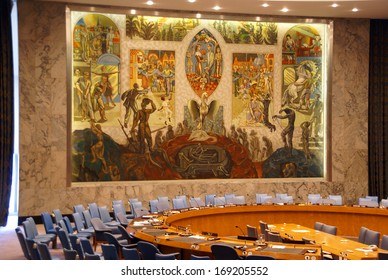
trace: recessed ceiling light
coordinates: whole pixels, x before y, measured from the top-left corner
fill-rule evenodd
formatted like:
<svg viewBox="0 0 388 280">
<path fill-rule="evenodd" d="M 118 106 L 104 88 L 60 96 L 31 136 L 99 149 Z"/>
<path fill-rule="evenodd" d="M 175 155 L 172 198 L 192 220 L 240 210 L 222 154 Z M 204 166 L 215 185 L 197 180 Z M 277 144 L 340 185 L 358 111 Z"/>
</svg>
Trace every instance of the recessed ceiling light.
<svg viewBox="0 0 388 280">
<path fill-rule="evenodd" d="M 152 1 L 147 1 L 146 4 L 150 6 L 154 4 L 154 2 Z"/>
<path fill-rule="evenodd" d="M 197 19 L 201 18 L 202 15 L 199 13 L 197 13 L 196 16 L 196 18 L 199 18 Z"/>
<path fill-rule="evenodd" d="M 136 10 L 135 9 L 131 9 L 130 12 L 130 14 L 135 15 L 136 14 Z"/>
<path fill-rule="evenodd" d="M 217 5 L 218 6 L 214 6 L 213 9 L 218 11 L 219 9 L 220 11 L 221 7 Z"/>
<path fill-rule="evenodd" d="M 188 2 L 192 3 L 196 2 L 196 0 L 188 0 Z"/>
<path fill-rule="evenodd" d="M 264 3 L 263 2 L 262 7 L 267 8 L 265 7 L 269 7 L 269 4 L 268 3 Z"/>
<path fill-rule="evenodd" d="M 354 8 L 353 7 L 352 12 L 358 12 L 358 8 Z"/>
<path fill-rule="evenodd" d="M 282 9 L 280 10 L 285 13 L 289 11 L 289 9 L 285 7 Z"/>
<path fill-rule="evenodd" d="M 334 3 L 330 6 L 334 8 L 335 8 L 339 6 L 337 3 Z"/>
</svg>

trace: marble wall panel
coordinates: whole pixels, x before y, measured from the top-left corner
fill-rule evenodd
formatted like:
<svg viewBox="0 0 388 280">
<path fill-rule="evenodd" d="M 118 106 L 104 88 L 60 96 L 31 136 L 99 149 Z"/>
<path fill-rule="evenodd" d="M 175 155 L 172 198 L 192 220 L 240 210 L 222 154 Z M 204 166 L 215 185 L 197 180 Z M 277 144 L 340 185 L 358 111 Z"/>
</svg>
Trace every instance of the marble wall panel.
<svg viewBox="0 0 388 280">
<path fill-rule="evenodd" d="M 369 20 L 335 20 L 333 45 L 331 113 L 328 117 L 331 123 L 331 152 L 329 156 L 331 180 L 310 179 L 306 180 L 257 180 L 204 180 L 186 181 L 114 182 L 68 186 L 66 163 L 68 155 L 67 131 L 66 50 L 66 6 L 62 3 L 52 3 L 18 0 L 19 9 L 20 93 L 20 201 L 19 216 L 39 215 L 43 211 L 51 211 L 57 207 L 64 213 L 71 213 L 73 205 L 80 203 L 85 204 L 95 202 L 101 205 L 110 205 L 113 199 L 139 198 L 145 204 L 149 200 L 161 195 L 172 197 L 179 194 L 204 197 L 207 192 L 221 195 L 225 193 L 234 193 L 246 196 L 249 203 L 255 200 L 255 193 L 287 193 L 294 196 L 295 202 L 305 202 L 308 193 L 320 193 L 324 196 L 331 194 L 342 194 L 347 204 L 355 203 L 357 198 L 367 194 L 368 186 L 368 173 L 367 169 L 368 153 L 367 129 L 369 26 Z M 131 46 L 122 46 L 127 49 Z"/>
</svg>

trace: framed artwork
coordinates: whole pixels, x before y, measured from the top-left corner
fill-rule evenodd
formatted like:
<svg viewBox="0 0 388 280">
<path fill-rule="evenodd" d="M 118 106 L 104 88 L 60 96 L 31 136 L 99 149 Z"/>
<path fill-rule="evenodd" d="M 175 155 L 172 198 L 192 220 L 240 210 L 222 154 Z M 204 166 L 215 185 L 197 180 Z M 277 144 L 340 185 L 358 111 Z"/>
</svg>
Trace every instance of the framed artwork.
<svg viewBox="0 0 388 280">
<path fill-rule="evenodd" d="M 71 69 L 69 103 L 71 146 L 69 153 L 72 183 L 119 181 L 224 179 L 310 178 L 325 178 L 327 130 L 325 119 L 327 114 L 329 50 L 330 27 L 328 23 L 311 23 L 307 24 L 229 20 L 208 20 L 187 17 L 132 15 L 74 10 L 70 12 L 69 31 L 71 42 L 68 47 L 71 59 L 68 64 Z"/>
</svg>

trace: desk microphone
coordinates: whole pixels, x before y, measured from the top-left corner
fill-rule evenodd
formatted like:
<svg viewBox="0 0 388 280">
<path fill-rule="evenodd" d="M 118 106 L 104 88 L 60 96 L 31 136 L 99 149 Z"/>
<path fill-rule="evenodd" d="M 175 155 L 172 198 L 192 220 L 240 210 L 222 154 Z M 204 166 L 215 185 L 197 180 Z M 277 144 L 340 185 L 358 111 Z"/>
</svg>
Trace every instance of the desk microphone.
<svg viewBox="0 0 388 280">
<path fill-rule="evenodd" d="M 246 245 L 247 241 L 245 237 L 246 236 L 244 232 L 240 226 L 236 225 L 235 227 L 239 229 L 242 233 L 242 237 L 243 237 L 245 243 L 243 248 L 244 250 L 248 247 Z"/>
</svg>

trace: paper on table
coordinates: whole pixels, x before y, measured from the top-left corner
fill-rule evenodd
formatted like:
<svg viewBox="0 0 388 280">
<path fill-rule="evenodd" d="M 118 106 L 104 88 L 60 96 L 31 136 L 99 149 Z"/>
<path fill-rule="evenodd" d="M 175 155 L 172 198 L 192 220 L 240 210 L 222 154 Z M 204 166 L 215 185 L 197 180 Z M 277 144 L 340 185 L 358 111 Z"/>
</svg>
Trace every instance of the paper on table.
<svg viewBox="0 0 388 280">
<path fill-rule="evenodd" d="M 291 231 L 294 232 L 303 233 L 310 232 L 310 230 L 305 230 L 303 229 L 299 230 L 295 229 Z"/>
<path fill-rule="evenodd" d="M 270 247 L 278 249 L 282 249 L 286 248 L 286 246 L 280 245 L 274 245 Z"/>
<path fill-rule="evenodd" d="M 365 252 L 373 252 L 373 250 L 368 248 L 357 248 L 354 250 Z"/>
</svg>

